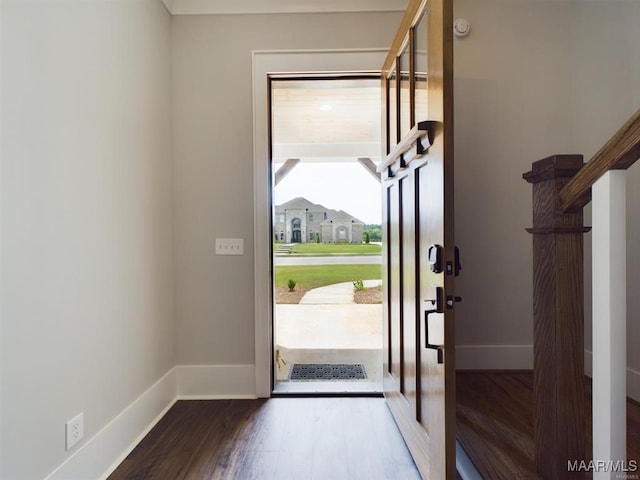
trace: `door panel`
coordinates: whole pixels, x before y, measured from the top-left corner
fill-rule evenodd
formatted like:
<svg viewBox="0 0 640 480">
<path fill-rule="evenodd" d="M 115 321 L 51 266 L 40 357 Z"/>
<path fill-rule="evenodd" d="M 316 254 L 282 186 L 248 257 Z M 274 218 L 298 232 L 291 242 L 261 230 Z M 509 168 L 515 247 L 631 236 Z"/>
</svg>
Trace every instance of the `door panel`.
<svg viewBox="0 0 640 480">
<path fill-rule="evenodd" d="M 400 251 L 401 241 L 399 200 L 398 193 L 399 185 L 391 185 L 387 190 L 388 202 L 386 227 L 389 241 L 387 243 L 388 248 L 387 274 L 387 289 L 386 310 L 388 317 L 388 334 L 384 335 L 388 338 L 387 346 L 389 365 L 385 371 L 389 372 L 397 383 L 397 390 L 404 390 L 400 382 L 403 377 L 402 370 L 403 348 L 401 341 L 402 322 L 400 301 L 401 297 L 401 274 Z"/>
<path fill-rule="evenodd" d="M 383 69 L 383 102 L 385 106 L 386 158 L 379 167 L 387 197 L 384 208 L 387 248 L 384 258 L 386 317 L 385 341 L 386 355 L 384 390 L 390 407 L 422 476 L 433 479 L 455 479 L 455 345 L 454 336 L 455 286 L 455 259 L 453 205 L 453 146 L 452 15 L 451 0 L 411 0 L 407 11 Z M 413 126 L 403 138 L 397 138 L 396 132 L 406 132 L 400 125 L 407 102 L 398 101 L 398 92 L 407 88 L 407 78 L 409 82 Z M 417 45 L 415 41 L 426 38 L 428 45 Z M 408 62 L 410 72 L 404 72 Z M 422 117 L 427 111 L 430 118 Z"/>
<path fill-rule="evenodd" d="M 415 211 L 413 174 L 399 180 L 400 213 L 401 237 L 401 264 L 402 268 L 401 291 L 401 304 L 403 359 L 403 394 L 409 402 L 411 410 L 417 413 L 418 406 L 417 399 L 418 378 L 416 316 L 416 273 L 417 269 L 415 251 Z"/>
</svg>

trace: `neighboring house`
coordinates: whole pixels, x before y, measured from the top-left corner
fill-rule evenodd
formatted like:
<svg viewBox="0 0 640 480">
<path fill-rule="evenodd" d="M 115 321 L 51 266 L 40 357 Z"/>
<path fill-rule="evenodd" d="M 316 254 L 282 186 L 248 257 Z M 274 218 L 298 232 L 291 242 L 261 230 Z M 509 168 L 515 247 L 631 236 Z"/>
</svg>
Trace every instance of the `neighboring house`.
<svg viewBox="0 0 640 480">
<path fill-rule="evenodd" d="M 346 212 L 342 210 L 337 211 L 311 202 L 303 197 L 298 197 L 275 207 L 274 230 L 274 238 L 275 242 L 294 243 L 319 242 L 324 243 L 362 243 L 364 223 Z"/>
</svg>

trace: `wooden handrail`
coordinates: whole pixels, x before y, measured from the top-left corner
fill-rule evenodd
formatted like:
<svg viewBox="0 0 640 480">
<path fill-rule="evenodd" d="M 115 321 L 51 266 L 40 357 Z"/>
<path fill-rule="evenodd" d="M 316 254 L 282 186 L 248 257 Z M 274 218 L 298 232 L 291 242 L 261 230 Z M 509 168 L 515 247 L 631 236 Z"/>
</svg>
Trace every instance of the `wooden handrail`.
<svg viewBox="0 0 640 480">
<path fill-rule="evenodd" d="M 591 199 L 590 190 L 594 183 L 605 173 L 610 170 L 626 170 L 640 158 L 640 109 L 609 139 L 609 140 L 579 172 L 564 186 L 559 195 L 559 209 L 563 212 L 572 212 L 583 208 Z"/>
</svg>

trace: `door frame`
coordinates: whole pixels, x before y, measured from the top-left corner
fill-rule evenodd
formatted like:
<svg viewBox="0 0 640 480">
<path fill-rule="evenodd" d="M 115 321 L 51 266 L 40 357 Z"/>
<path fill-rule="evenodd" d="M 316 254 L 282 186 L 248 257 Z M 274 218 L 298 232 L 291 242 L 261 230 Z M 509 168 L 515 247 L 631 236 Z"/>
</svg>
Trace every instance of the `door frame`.
<svg viewBox="0 0 640 480">
<path fill-rule="evenodd" d="M 313 74 L 347 72 L 379 72 L 389 51 L 388 47 L 373 49 L 307 50 L 275 51 L 252 51 L 253 75 L 253 140 L 254 152 L 253 156 L 254 168 L 253 184 L 254 202 L 254 310 L 255 332 L 255 390 L 257 398 L 267 398 L 271 396 L 273 385 L 273 360 L 272 356 L 273 340 L 272 230 L 272 216 L 271 167 L 269 147 L 270 132 L 268 119 L 269 103 L 269 93 L 268 74 L 279 73 Z"/>
</svg>

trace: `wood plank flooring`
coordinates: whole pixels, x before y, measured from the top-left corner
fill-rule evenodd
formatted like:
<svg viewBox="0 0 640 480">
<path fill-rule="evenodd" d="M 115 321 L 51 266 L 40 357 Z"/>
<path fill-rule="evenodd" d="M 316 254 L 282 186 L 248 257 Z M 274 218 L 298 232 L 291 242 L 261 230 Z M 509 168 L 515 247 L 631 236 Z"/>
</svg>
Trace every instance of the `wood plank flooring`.
<svg viewBox="0 0 640 480">
<path fill-rule="evenodd" d="M 114 472 L 108 480 L 251 479 L 368 479 L 420 479 L 419 475 L 383 398 L 341 397 L 287 398 L 255 400 L 179 401 Z M 534 469 L 533 410 L 533 378 L 530 372 L 500 373 L 459 373 L 457 377 L 457 437 L 485 480 L 538 479 Z M 640 405 L 630 401 L 628 405 L 628 458 L 640 461 Z M 591 459 L 590 383 L 585 383 L 589 418 L 585 419 L 587 436 L 586 457 Z"/>
<path fill-rule="evenodd" d="M 108 480 L 135 479 L 156 479 L 160 480 L 199 479 L 420 479 L 420 477 L 383 398 L 340 397 L 293 398 L 289 397 L 257 400 L 178 401 L 126 459 L 110 476 Z"/>
<path fill-rule="evenodd" d="M 457 372 L 457 438 L 484 479 L 498 480 L 505 479 L 538 479 L 534 465 L 534 423 L 533 376 L 531 372 L 503 373 Z M 628 428 L 628 459 L 640 461 L 640 405 L 630 400 L 627 405 Z M 585 395 L 587 399 L 587 416 L 585 420 L 586 436 L 586 460 L 592 459 L 591 436 L 591 395 L 590 382 L 585 379 Z"/>
</svg>

